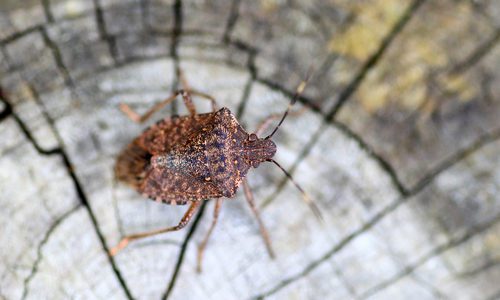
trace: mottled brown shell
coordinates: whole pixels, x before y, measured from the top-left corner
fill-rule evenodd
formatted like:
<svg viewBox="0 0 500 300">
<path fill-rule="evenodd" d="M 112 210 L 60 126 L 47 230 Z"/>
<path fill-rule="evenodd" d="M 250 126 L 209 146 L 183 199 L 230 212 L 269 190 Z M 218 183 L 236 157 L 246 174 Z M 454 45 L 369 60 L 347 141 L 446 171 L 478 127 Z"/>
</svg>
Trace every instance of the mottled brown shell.
<svg viewBox="0 0 500 300">
<path fill-rule="evenodd" d="M 269 140 L 253 140 L 245 130 L 240 126 L 235 117 L 227 108 L 222 108 L 217 112 L 164 119 L 149 128 L 129 144 L 127 148 L 119 155 L 115 168 L 116 177 L 134 187 L 140 192 L 152 199 L 170 204 L 185 204 L 189 201 L 200 201 L 204 199 L 223 197 L 233 197 L 239 185 L 251 166 L 256 166 L 255 157 L 260 161 L 273 156 L 276 150 L 275 145 Z"/>
</svg>

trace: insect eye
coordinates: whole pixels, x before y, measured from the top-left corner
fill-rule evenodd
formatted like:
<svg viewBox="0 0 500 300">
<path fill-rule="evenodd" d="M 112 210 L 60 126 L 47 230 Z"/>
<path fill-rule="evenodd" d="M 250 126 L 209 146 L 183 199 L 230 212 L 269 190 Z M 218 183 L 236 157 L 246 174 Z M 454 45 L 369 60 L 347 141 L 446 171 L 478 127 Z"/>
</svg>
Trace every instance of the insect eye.
<svg viewBox="0 0 500 300">
<path fill-rule="evenodd" d="M 251 141 L 256 141 L 258 138 L 256 134 L 252 133 L 251 135 L 250 133 L 248 140 Z"/>
</svg>

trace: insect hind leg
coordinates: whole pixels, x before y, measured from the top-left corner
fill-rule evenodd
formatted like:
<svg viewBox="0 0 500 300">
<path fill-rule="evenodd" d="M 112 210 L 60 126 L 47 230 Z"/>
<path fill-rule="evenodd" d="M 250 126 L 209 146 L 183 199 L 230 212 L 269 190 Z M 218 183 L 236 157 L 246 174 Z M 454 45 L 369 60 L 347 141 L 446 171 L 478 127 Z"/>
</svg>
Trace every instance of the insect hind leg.
<svg viewBox="0 0 500 300">
<path fill-rule="evenodd" d="M 117 246 L 108 251 L 111 256 L 116 255 L 119 251 L 123 249 L 132 241 L 164 233 L 179 230 L 183 228 L 188 224 L 202 202 L 200 201 L 194 201 L 188 209 L 178 224 L 174 226 L 162 229 L 141 233 L 130 235 L 125 237 L 119 242 Z"/>
<path fill-rule="evenodd" d="M 223 200 L 223 198 L 218 198 L 215 203 L 213 219 L 212 223 L 202 242 L 200 243 L 198 247 L 197 266 L 197 272 L 201 272 L 202 268 L 201 269 L 204 251 L 208 242 L 209 238 L 211 235 L 217 223 L 220 210 Z"/>
<path fill-rule="evenodd" d="M 247 179 L 244 179 L 242 183 L 243 183 L 244 191 L 247 201 L 258 222 L 260 231 L 265 243 L 268 252 L 271 258 L 275 259 L 275 255 L 271 245 L 271 241 L 267 230 L 265 227 L 263 222 L 261 218 L 260 219 L 260 214 L 255 204 L 253 194 L 248 184 Z"/>
</svg>

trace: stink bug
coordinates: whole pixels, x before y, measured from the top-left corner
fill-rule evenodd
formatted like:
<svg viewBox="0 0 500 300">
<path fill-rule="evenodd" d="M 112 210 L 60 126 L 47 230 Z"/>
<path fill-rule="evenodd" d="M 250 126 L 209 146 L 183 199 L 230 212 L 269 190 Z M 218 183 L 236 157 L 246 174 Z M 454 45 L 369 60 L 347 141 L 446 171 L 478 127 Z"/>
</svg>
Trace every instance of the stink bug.
<svg viewBox="0 0 500 300">
<path fill-rule="evenodd" d="M 117 246 L 109 251 L 113 256 L 131 241 L 171 231 L 179 230 L 188 224 L 204 199 L 216 198 L 213 221 L 204 239 L 198 249 L 198 270 L 201 270 L 202 255 L 209 238 L 216 224 L 219 211 L 224 197 L 232 198 L 240 185 L 243 185 L 246 198 L 257 220 L 270 257 L 274 257 L 269 236 L 261 219 L 245 176 L 251 167 L 257 168 L 262 162 L 272 162 L 280 168 L 299 190 L 316 215 L 320 217 L 320 211 L 285 169 L 272 159 L 276 151 L 276 145 L 271 139 L 287 116 L 291 108 L 304 89 L 307 81 L 301 82 L 291 102 L 271 134 L 264 138 L 259 137 L 273 119 L 278 119 L 280 115 L 272 115 L 261 124 L 254 133 L 248 133 L 240 124 L 228 108 L 217 109 L 217 104 L 214 98 L 206 94 L 190 89 L 180 73 L 184 89 L 175 92 L 168 98 L 157 104 L 144 114 L 140 116 L 124 103 L 119 107 L 131 120 L 141 123 L 147 120 L 157 111 L 181 95 L 190 115 L 163 119 L 147 129 L 130 143 L 118 157 L 115 167 L 115 174 L 117 179 L 130 185 L 145 196 L 156 201 L 172 205 L 190 205 L 178 225 L 158 230 L 130 235 L 123 238 Z M 191 94 L 211 101 L 212 112 L 197 115 Z"/>
</svg>

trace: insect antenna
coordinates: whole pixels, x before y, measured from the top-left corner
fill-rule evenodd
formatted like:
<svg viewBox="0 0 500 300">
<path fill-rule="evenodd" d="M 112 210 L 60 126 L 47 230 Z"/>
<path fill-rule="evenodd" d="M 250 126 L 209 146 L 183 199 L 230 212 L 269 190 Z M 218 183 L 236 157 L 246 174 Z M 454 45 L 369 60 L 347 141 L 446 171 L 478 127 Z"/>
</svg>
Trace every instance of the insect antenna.
<svg viewBox="0 0 500 300">
<path fill-rule="evenodd" d="M 301 82 L 298 86 L 293 97 L 286 110 L 278 124 L 275 128 L 270 135 L 269 135 L 264 139 L 270 139 L 275 133 L 281 125 L 289 113 L 289 112 L 292 107 L 297 101 L 303 92 L 311 76 L 312 72 L 312 68 L 308 71 L 308 75 L 307 75 L 305 80 L 301 81 Z"/>
<path fill-rule="evenodd" d="M 290 181 L 291 181 L 300 192 L 302 195 L 304 200 L 308 205 L 314 214 L 320 221 L 324 222 L 324 219 L 319 208 L 316 204 L 301 187 L 293 178 L 291 174 L 286 171 L 279 163 L 272 159 L 267 160 L 271 162 L 272 162 L 282 170 Z"/>
</svg>

